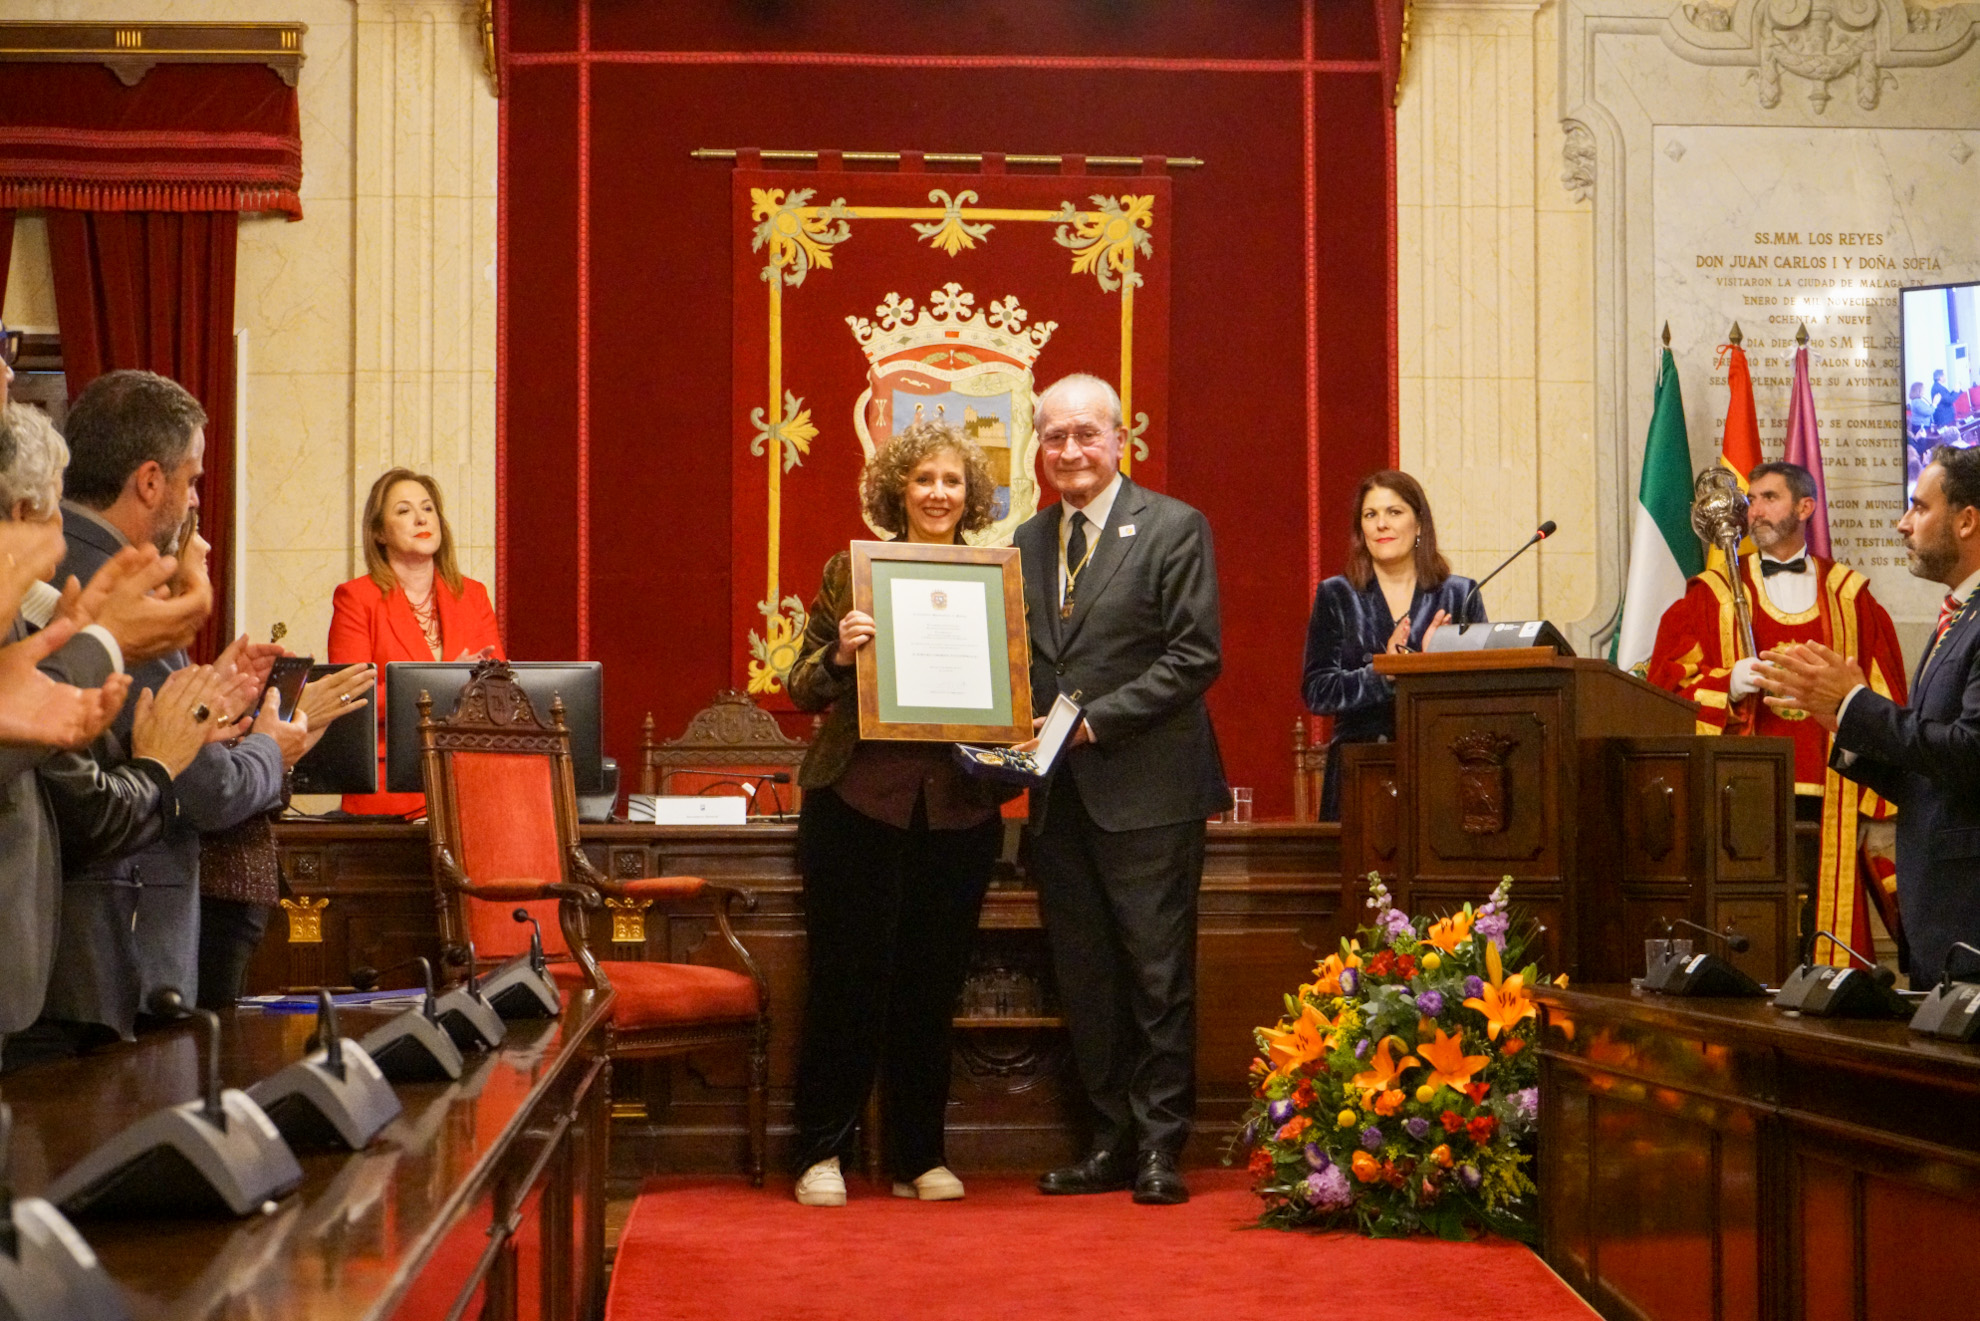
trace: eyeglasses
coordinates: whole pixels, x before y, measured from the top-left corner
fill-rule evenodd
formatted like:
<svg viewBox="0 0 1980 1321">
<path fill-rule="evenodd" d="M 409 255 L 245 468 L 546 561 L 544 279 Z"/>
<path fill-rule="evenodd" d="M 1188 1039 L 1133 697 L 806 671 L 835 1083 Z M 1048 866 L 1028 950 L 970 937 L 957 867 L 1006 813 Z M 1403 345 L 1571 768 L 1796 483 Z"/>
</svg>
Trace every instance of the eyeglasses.
<svg viewBox="0 0 1980 1321">
<path fill-rule="evenodd" d="M 1082 449 L 1092 448 L 1106 437 L 1112 434 L 1114 429 L 1084 426 L 1076 428 L 1052 428 L 1040 433 L 1040 442 L 1046 451 L 1061 449 L 1069 440 Z"/>
<path fill-rule="evenodd" d="M 0 361 L 11 367 L 16 364 L 19 358 L 25 335 L 23 331 L 8 329 L 0 324 Z"/>
</svg>

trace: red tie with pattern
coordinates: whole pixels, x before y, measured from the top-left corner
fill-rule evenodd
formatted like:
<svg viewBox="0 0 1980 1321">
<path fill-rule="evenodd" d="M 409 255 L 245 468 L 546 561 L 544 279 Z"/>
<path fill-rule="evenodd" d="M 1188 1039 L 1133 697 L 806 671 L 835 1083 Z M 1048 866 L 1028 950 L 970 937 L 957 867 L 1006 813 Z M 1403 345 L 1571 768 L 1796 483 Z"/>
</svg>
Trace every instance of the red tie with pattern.
<svg viewBox="0 0 1980 1321">
<path fill-rule="evenodd" d="M 1959 611 L 1961 604 L 1960 599 L 1949 593 L 1945 597 L 1937 619 L 1934 638 L 1934 645 L 1942 637 L 1953 618 Z"/>
</svg>

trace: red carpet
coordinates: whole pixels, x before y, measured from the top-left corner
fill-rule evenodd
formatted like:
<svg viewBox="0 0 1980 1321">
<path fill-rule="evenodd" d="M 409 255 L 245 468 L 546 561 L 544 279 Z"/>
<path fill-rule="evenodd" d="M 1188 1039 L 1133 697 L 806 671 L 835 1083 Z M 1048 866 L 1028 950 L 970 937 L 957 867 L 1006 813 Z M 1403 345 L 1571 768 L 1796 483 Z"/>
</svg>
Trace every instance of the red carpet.
<svg viewBox="0 0 1980 1321">
<path fill-rule="evenodd" d="M 934 1321 L 1133 1317 L 1140 1321 L 1274 1316 L 1389 1321 L 1472 1315 L 1519 1321 L 1587 1321 L 1595 1315 L 1524 1246 L 1496 1239 L 1469 1245 L 1243 1229 L 1258 1206 L 1241 1170 L 1190 1171 L 1193 1200 L 1177 1208 L 1135 1207 L 1126 1194 L 1052 1199 L 1037 1194 L 1029 1177 L 966 1176 L 970 1195 L 958 1203 L 919 1204 L 856 1180 L 844 1209 L 805 1208 L 791 1200 L 787 1185 L 753 1190 L 737 1179 L 666 1177 L 648 1181 L 620 1240 L 611 1285 L 607 1321 L 693 1321 L 758 1317 L 792 1321 L 882 1318 Z"/>
</svg>

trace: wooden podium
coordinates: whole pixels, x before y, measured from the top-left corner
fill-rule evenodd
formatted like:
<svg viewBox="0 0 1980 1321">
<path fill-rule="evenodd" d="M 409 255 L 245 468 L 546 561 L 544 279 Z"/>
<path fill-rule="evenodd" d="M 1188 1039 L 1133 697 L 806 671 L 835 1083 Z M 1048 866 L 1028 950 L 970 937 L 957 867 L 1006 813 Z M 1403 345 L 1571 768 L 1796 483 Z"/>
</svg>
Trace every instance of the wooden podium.
<svg viewBox="0 0 1980 1321">
<path fill-rule="evenodd" d="M 1731 923 L 1753 943 L 1732 961 L 1762 981 L 1778 983 L 1792 967 L 1798 927 L 1793 881 L 1792 740 L 1697 735 L 1694 705 L 1599 660 L 1570 658 L 1533 648 L 1375 657 L 1374 666 L 1396 684 L 1396 742 L 1344 747 L 1341 791 L 1344 912 L 1359 921 L 1368 871 L 1381 872 L 1406 912 L 1432 914 L 1482 900 L 1504 874 L 1514 876 L 1513 904 L 1544 924 L 1544 966 L 1582 982 L 1618 982 L 1643 973 L 1643 942 L 1659 919 L 1684 918 L 1718 929 Z"/>
</svg>

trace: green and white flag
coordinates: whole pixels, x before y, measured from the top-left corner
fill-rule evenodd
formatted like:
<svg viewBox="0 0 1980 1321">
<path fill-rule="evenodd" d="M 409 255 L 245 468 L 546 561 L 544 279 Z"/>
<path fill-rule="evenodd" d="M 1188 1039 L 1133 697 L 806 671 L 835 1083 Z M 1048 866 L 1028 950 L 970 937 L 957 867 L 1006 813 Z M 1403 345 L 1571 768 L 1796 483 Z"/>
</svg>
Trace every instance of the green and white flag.
<svg viewBox="0 0 1980 1321">
<path fill-rule="evenodd" d="M 1659 623 L 1668 607 L 1683 597 L 1688 578 L 1704 571 L 1704 556 L 1689 521 L 1693 477 L 1683 403 L 1672 353 L 1667 346 L 1662 354 L 1634 518 L 1622 617 L 1611 658 L 1619 667 L 1640 672 L 1652 655 Z"/>
</svg>

